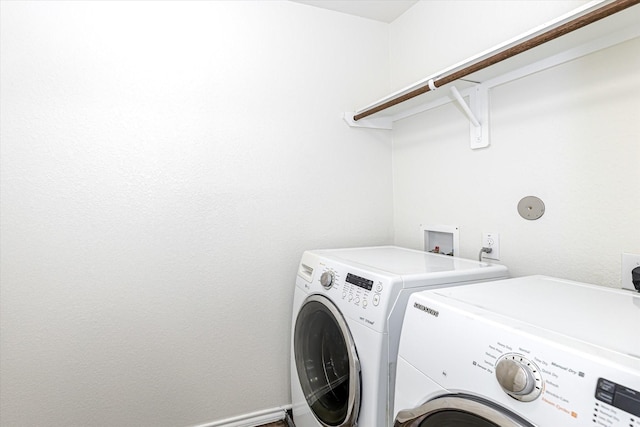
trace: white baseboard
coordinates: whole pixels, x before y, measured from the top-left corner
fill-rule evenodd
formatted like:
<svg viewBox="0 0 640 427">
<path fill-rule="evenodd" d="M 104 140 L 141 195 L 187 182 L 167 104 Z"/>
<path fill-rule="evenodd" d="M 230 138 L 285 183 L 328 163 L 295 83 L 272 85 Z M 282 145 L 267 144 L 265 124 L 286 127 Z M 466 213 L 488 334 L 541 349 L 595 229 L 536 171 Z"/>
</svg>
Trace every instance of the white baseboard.
<svg viewBox="0 0 640 427">
<path fill-rule="evenodd" d="M 192 427 L 254 427 L 273 422 L 284 420 L 286 411 L 292 407 L 290 405 L 281 407 L 264 410 L 251 413 L 210 423 L 202 424 Z"/>
</svg>

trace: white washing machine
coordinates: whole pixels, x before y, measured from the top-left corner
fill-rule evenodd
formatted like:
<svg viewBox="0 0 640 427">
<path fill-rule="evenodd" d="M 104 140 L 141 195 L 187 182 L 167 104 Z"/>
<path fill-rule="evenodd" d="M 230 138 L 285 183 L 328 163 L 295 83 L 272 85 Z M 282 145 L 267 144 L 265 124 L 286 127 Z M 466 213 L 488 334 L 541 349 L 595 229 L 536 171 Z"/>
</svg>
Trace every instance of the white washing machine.
<svg viewBox="0 0 640 427">
<path fill-rule="evenodd" d="M 420 290 L 507 278 L 507 267 L 418 251 L 388 246 L 366 248 L 308 251 L 303 254 L 296 279 L 293 308 L 291 355 L 291 387 L 294 421 L 297 427 L 317 427 L 321 426 L 342 427 L 359 425 L 365 427 L 388 427 L 392 421 L 392 399 L 398 341 L 406 304 L 410 293 Z"/>
<path fill-rule="evenodd" d="M 569 427 L 576 426 L 639 427 L 640 421 L 640 295 L 632 292 L 540 276 L 527 277 L 413 294 L 408 304 L 399 347 L 395 401 L 396 427 L 465 426 L 490 427 Z"/>
</svg>

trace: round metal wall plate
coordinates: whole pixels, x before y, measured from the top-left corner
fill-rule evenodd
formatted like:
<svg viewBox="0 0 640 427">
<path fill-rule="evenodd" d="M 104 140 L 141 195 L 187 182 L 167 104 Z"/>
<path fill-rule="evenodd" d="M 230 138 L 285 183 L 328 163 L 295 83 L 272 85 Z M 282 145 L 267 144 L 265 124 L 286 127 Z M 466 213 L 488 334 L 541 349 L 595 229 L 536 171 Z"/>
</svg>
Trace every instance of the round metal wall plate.
<svg viewBox="0 0 640 427">
<path fill-rule="evenodd" d="M 537 197 L 533 196 L 527 196 L 520 200 L 517 208 L 519 213 L 522 218 L 529 220 L 536 220 L 540 218 L 544 214 L 545 210 L 545 206 L 542 200 Z"/>
</svg>

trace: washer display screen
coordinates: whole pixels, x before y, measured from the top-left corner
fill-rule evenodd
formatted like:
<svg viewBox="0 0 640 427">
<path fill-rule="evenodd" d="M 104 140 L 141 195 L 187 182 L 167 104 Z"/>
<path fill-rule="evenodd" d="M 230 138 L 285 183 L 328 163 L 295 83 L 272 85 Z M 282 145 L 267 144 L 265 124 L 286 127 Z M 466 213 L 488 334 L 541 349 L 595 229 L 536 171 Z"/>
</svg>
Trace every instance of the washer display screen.
<svg viewBox="0 0 640 427">
<path fill-rule="evenodd" d="M 370 291 L 372 289 L 373 285 L 373 280 L 366 279 L 356 275 L 349 273 L 348 273 L 346 278 L 346 282 L 352 284 Z"/>
</svg>

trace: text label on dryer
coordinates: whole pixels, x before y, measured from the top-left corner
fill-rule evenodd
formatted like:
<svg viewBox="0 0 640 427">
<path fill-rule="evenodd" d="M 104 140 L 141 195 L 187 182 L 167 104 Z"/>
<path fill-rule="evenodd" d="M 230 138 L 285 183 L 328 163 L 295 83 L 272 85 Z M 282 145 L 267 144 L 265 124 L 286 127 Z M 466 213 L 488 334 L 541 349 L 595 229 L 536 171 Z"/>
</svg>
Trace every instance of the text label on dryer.
<svg viewBox="0 0 640 427">
<path fill-rule="evenodd" d="M 434 317 L 438 317 L 439 316 L 439 312 L 438 311 L 425 306 L 416 302 L 414 304 L 414 308 L 416 308 L 434 316 Z"/>
</svg>

